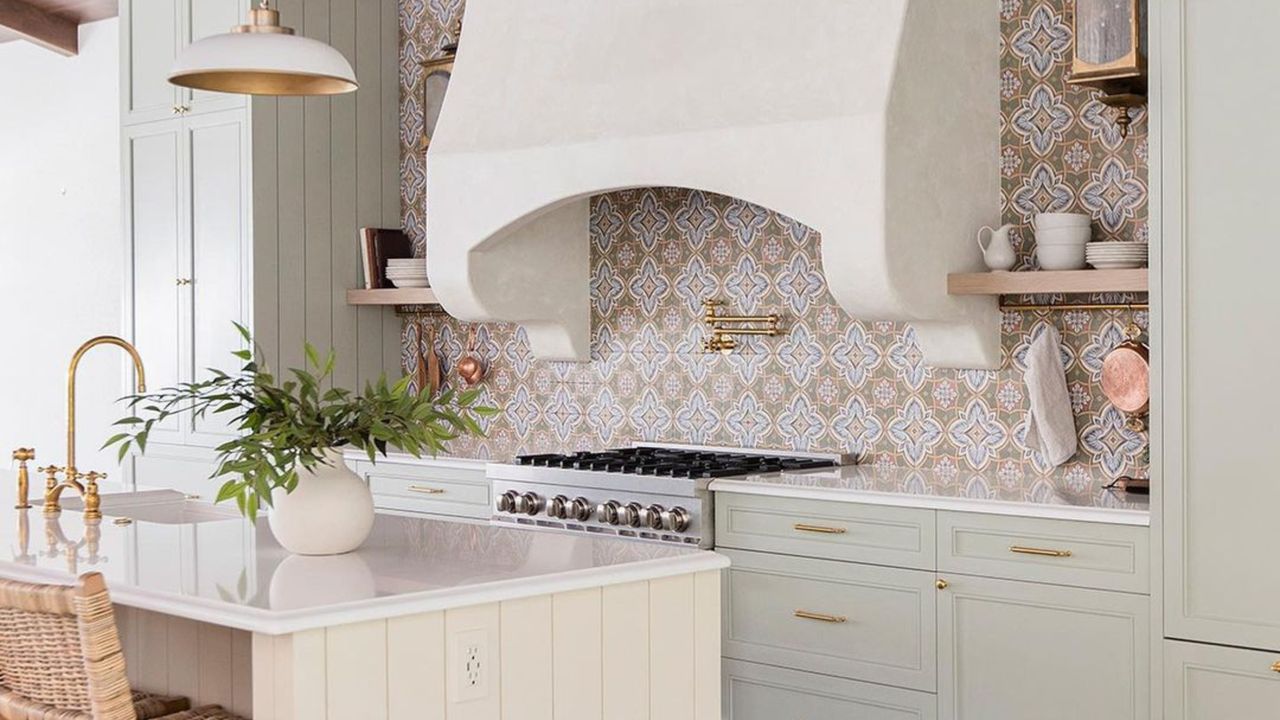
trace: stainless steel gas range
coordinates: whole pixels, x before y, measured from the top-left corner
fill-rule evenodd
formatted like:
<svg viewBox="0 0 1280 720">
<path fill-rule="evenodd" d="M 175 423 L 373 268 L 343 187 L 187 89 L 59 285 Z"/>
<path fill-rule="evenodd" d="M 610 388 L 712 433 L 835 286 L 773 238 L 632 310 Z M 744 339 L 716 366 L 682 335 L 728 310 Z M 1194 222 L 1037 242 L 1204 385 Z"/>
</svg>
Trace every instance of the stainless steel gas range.
<svg viewBox="0 0 1280 720">
<path fill-rule="evenodd" d="M 854 456 L 831 453 L 806 453 L 665 444 L 640 444 L 630 447 L 602 451 L 518 456 L 513 463 L 492 463 L 486 467 L 495 499 L 494 521 L 573 531 L 601 533 L 646 540 L 685 543 L 710 549 L 714 542 L 712 501 L 708 486 L 716 478 L 831 467 L 855 462 Z"/>
</svg>

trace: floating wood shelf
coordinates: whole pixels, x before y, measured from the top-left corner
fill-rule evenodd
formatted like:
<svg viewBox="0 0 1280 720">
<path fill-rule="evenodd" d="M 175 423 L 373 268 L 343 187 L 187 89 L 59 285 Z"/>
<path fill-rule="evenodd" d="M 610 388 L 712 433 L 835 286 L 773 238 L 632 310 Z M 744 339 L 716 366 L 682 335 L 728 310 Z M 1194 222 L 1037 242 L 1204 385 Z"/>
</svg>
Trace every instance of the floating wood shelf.
<svg viewBox="0 0 1280 720">
<path fill-rule="evenodd" d="M 393 288 L 391 289 L 351 289 L 347 291 L 347 305 L 372 306 L 435 305 L 439 302 L 432 288 Z"/>
<path fill-rule="evenodd" d="M 1005 272 L 958 273 L 948 275 L 948 293 L 954 295 L 1066 294 L 1082 294 L 1112 292 L 1148 292 L 1148 268 L 1139 269 Z"/>
</svg>

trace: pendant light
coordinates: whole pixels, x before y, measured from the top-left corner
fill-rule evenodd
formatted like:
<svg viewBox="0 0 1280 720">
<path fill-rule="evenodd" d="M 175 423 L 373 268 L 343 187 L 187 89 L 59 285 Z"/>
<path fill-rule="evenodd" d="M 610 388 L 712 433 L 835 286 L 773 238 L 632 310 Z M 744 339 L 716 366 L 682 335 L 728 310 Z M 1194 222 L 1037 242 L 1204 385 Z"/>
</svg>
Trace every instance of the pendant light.
<svg viewBox="0 0 1280 720">
<path fill-rule="evenodd" d="M 279 11 L 271 8 L 268 0 L 261 0 L 260 7 L 250 10 L 249 24 L 233 27 L 230 32 L 201 39 L 188 46 L 177 59 L 168 78 L 171 83 L 184 87 L 217 92 L 278 96 L 333 95 L 355 91 L 358 87 L 353 69 L 345 57 L 330 45 L 313 39 L 295 35 L 293 29 L 281 26 Z"/>
</svg>

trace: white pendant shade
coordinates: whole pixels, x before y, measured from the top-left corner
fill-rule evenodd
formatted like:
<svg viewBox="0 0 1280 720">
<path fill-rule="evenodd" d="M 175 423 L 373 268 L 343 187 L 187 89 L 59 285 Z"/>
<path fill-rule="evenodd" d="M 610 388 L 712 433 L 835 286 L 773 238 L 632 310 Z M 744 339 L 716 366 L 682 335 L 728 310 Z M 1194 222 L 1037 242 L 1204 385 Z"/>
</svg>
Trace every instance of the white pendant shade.
<svg viewBox="0 0 1280 720">
<path fill-rule="evenodd" d="M 331 46 L 313 39 L 294 35 L 292 30 L 278 26 L 278 11 L 268 9 L 265 1 L 260 9 L 252 11 L 252 24 L 235 28 L 231 32 L 212 36 L 196 41 L 181 53 L 170 72 L 169 81 L 175 85 L 209 91 L 256 95 L 297 96 L 341 94 L 359 89 L 354 71 L 345 57 Z"/>
</svg>

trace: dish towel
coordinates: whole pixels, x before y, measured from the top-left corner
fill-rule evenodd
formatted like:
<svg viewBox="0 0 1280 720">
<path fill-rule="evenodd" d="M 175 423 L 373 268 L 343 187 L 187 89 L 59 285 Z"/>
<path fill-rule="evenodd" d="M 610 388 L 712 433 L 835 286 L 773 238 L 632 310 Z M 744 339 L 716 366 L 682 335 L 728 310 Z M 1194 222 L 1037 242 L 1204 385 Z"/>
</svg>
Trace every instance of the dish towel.
<svg viewBox="0 0 1280 720">
<path fill-rule="evenodd" d="M 1060 351 L 1060 337 L 1056 329 L 1049 327 L 1033 343 L 1026 355 L 1024 379 L 1027 387 L 1030 407 L 1026 440 L 1028 447 L 1039 452 L 1053 466 L 1061 465 L 1073 456 L 1077 449 L 1077 434 Z"/>
</svg>

